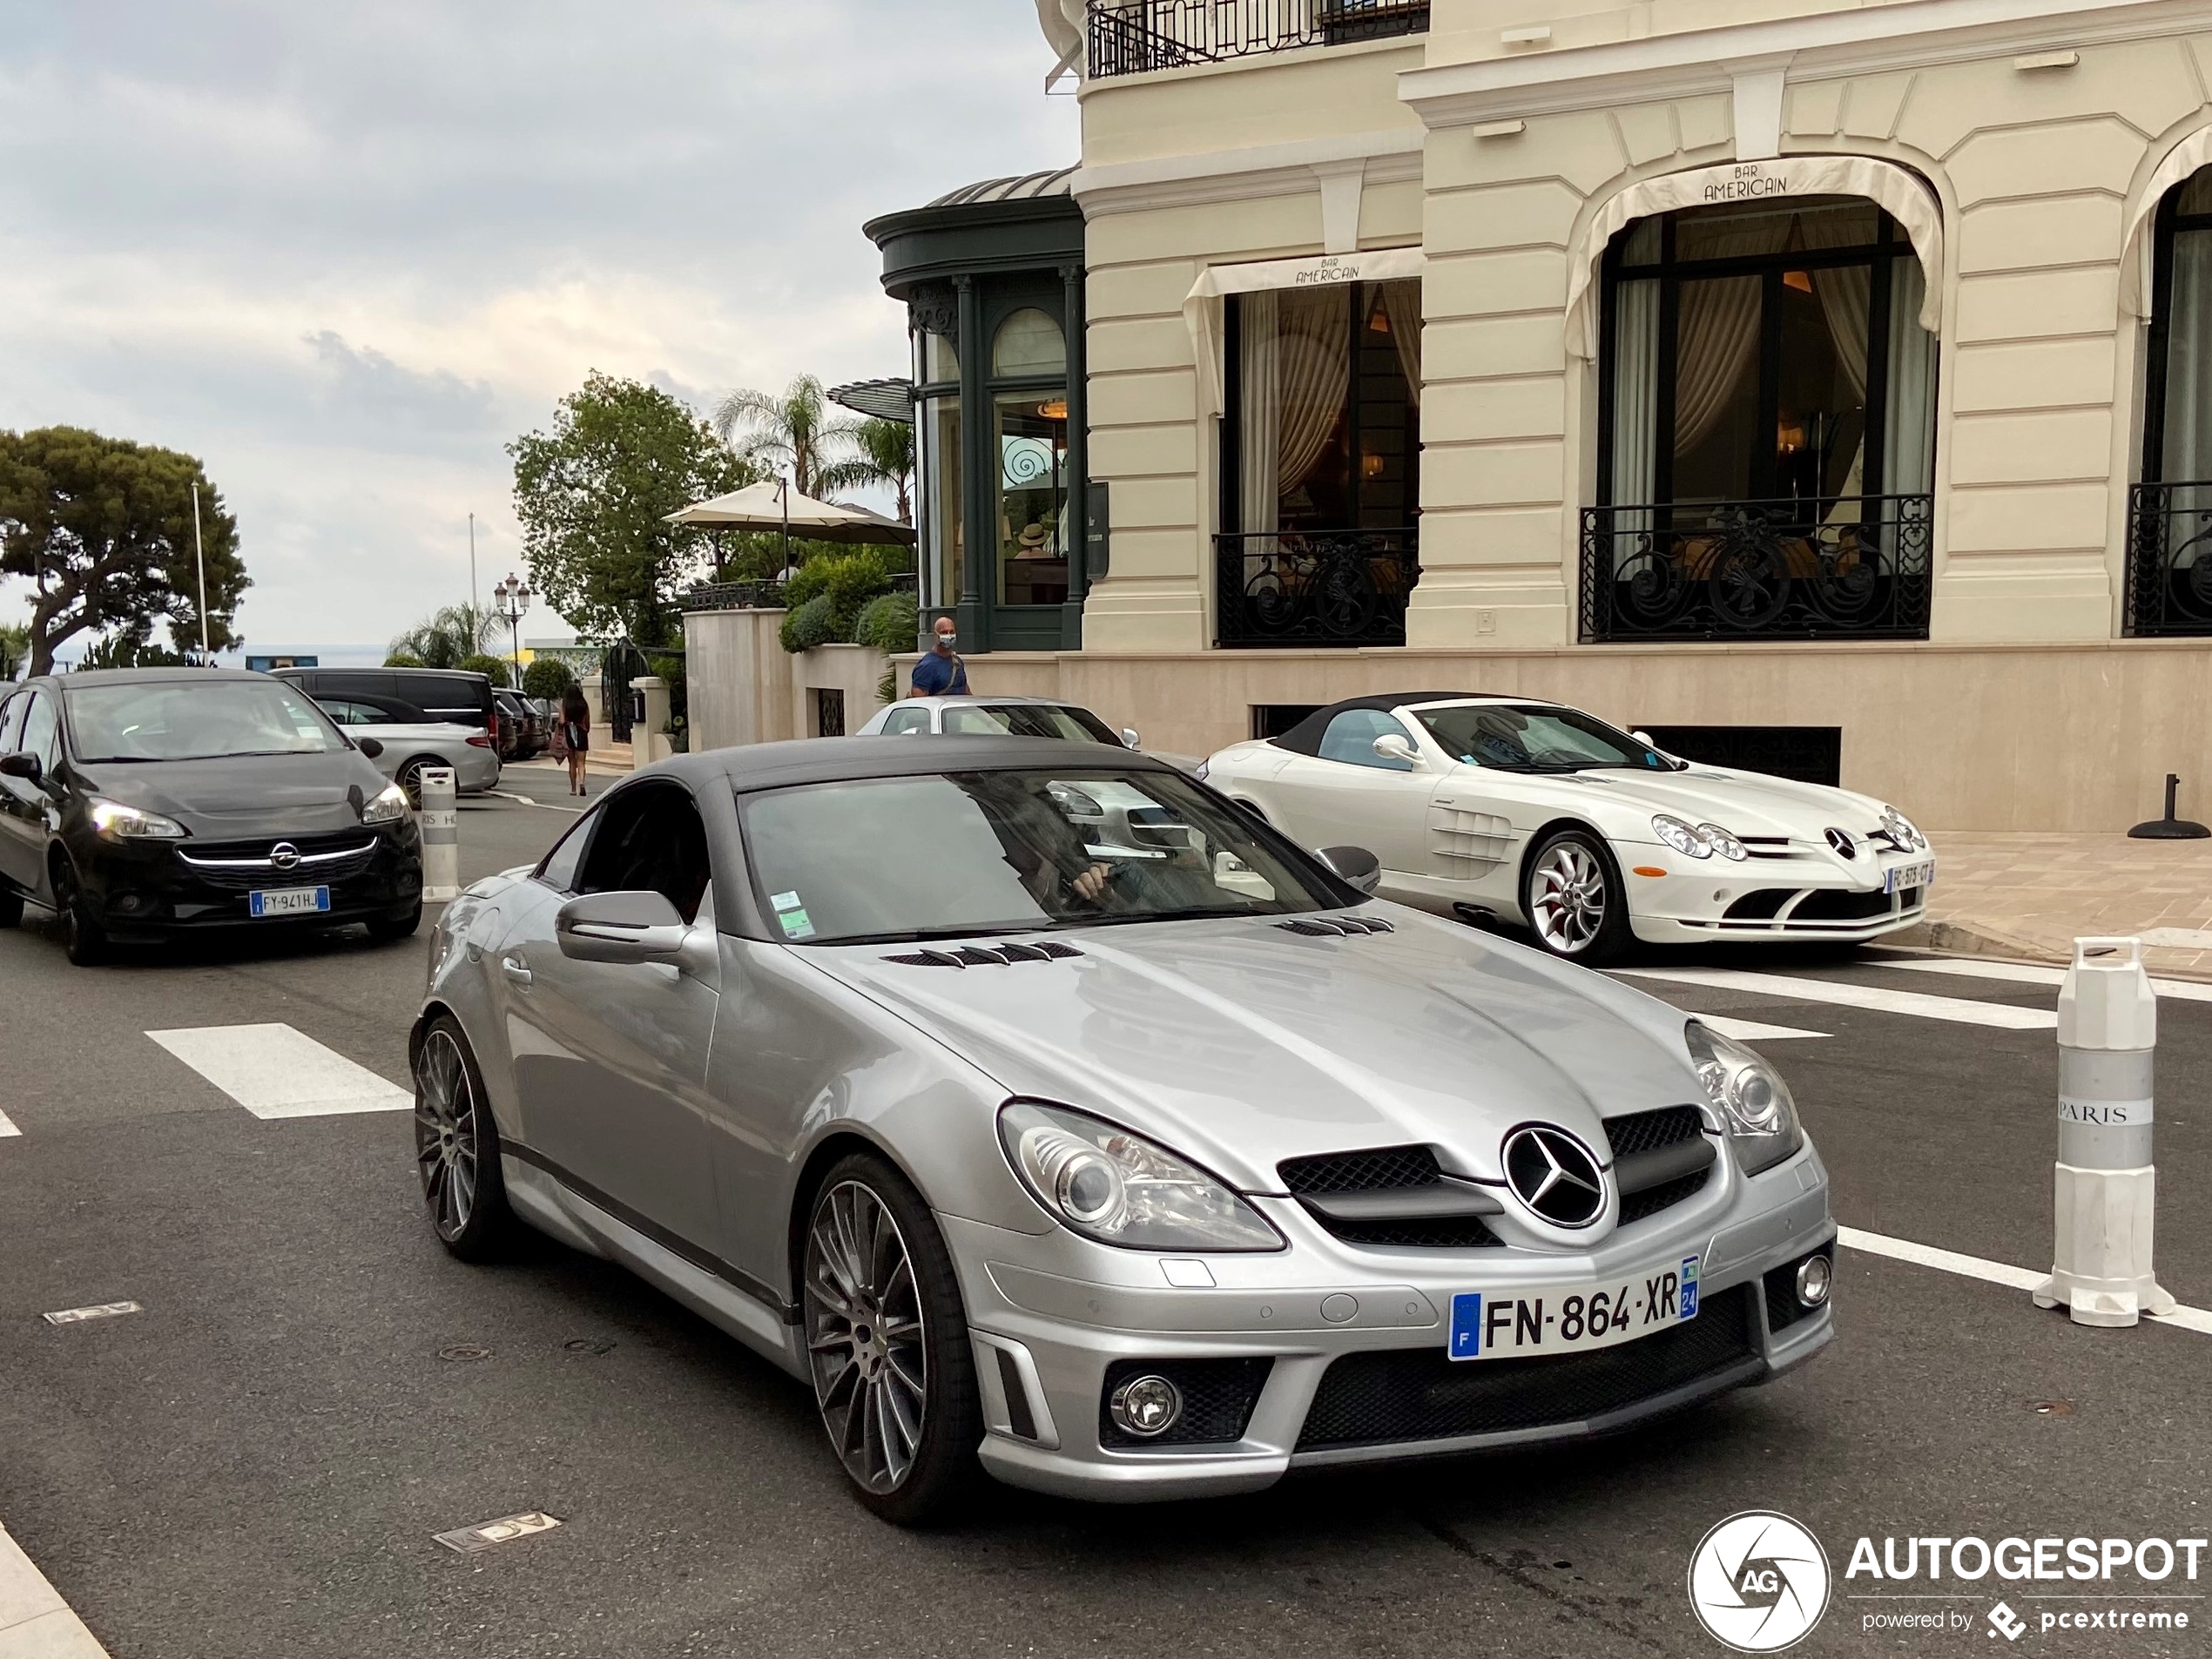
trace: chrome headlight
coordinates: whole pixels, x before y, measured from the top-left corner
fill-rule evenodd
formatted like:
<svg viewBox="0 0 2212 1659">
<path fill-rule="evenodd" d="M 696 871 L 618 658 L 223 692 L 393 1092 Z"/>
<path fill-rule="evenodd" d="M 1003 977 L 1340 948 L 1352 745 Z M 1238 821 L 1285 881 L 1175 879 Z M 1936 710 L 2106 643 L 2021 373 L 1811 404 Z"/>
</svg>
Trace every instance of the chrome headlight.
<svg viewBox="0 0 2212 1659">
<path fill-rule="evenodd" d="M 1791 1094 L 1777 1072 L 1754 1051 L 1694 1020 L 1686 1025 L 1685 1038 L 1695 1067 L 1708 1097 L 1723 1121 L 1739 1166 L 1746 1175 L 1755 1174 L 1791 1157 L 1804 1144 L 1804 1135 Z"/>
<path fill-rule="evenodd" d="M 182 839 L 187 833 L 182 826 L 170 818 L 101 798 L 93 798 L 90 802 L 90 816 L 97 834 L 110 840 L 157 839 L 166 840 Z"/>
<path fill-rule="evenodd" d="M 1204 1171 L 1147 1140 L 1106 1123 L 1069 1109 L 1017 1100 L 1001 1108 L 999 1135 L 1015 1170 L 1048 1211 L 1073 1231 L 1096 1242 L 1131 1249 L 1217 1251 L 1282 1249 L 1282 1238 L 1247 1202 Z"/>
<path fill-rule="evenodd" d="M 1744 861 L 1749 856 L 1747 849 L 1731 833 L 1716 825 L 1709 823 L 1697 826 L 1697 832 L 1712 849 L 1724 858 L 1733 861 Z"/>
<path fill-rule="evenodd" d="M 388 786 L 365 805 L 362 810 L 363 824 L 374 825 L 398 821 L 406 819 L 410 809 L 408 799 L 402 788 L 396 782 Z"/>
<path fill-rule="evenodd" d="M 1910 852 L 1924 848 L 1928 845 L 1926 838 L 1912 821 L 1892 806 L 1884 806 L 1881 822 L 1884 832 L 1900 851 Z"/>
<path fill-rule="evenodd" d="M 1659 815 L 1651 819 L 1654 832 L 1664 844 L 1694 859 L 1703 860 L 1711 857 L 1714 849 L 1699 830 L 1684 821 L 1669 815 Z"/>
</svg>

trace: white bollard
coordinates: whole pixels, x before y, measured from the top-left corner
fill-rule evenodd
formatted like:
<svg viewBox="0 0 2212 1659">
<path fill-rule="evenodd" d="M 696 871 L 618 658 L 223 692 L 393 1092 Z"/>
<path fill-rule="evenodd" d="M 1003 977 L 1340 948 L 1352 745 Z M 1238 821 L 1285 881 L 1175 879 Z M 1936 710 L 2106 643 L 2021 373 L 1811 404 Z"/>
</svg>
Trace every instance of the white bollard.
<svg viewBox="0 0 2212 1659">
<path fill-rule="evenodd" d="M 2155 1168 L 2153 1163 L 2154 1090 L 2156 1003 L 2136 939 L 2079 938 L 2059 998 L 2057 1033 L 2060 1048 L 2059 1142 L 2054 1188 L 2054 1265 L 2052 1278 L 2031 1294 L 2040 1307 L 2066 1306 L 2075 1324 L 2132 1327 L 2142 1313 L 2169 1312 L 2175 1304 L 2153 1278 Z"/>
<path fill-rule="evenodd" d="M 451 768 L 425 768 L 421 774 L 421 807 L 418 816 L 424 868 L 423 900 L 429 902 L 448 901 L 459 896 L 456 778 Z"/>
</svg>

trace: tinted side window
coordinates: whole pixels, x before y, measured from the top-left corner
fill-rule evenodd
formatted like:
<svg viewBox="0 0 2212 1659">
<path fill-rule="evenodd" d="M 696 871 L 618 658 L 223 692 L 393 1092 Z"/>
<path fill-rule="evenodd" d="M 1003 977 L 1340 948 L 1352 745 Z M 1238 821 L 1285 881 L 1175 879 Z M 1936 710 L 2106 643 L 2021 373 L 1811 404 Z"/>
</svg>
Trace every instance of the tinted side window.
<svg viewBox="0 0 2212 1659">
<path fill-rule="evenodd" d="M 1411 762 L 1404 759 L 1388 760 L 1375 754 L 1372 745 L 1377 738 L 1386 735 L 1406 736 L 1404 728 L 1394 717 L 1381 710 L 1348 710 L 1332 718 L 1318 747 L 1319 758 L 1379 769 L 1411 771 Z"/>
<path fill-rule="evenodd" d="M 390 673 L 368 671 L 317 671 L 311 683 L 306 687 L 311 695 L 347 698 L 357 696 L 374 696 L 390 693 L 393 677 Z"/>
<path fill-rule="evenodd" d="M 705 833 L 695 803 L 686 791 L 671 785 L 630 790 L 600 810 L 601 824 L 586 855 L 576 890 L 580 893 L 649 890 L 663 894 L 688 923 L 696 919 L 711 876 Z"/>
<path fill-rule="evenodd" d="M 30 694 L 29 706 L 22 735 L 18 740 L 21 749 L 37 757 L 44 770 L 51 772 L 58 758 L 58 721 L 52 698 L 44 693 L 35 691 Z"/>
<path fill-rule="evenodd" d="M 536 879 L 561 893 L 576 892 L 579 864 L 599 815 L 595 812 L 584 814 L 555 846 L 535 873 Z"/>
<path fill-rule="evenodd" d="M 367 725 L 371 718 L 370 711 L 350 701 L 327 697 L 315 700 L 334 723 L 343 726 Z"/>
</svg>

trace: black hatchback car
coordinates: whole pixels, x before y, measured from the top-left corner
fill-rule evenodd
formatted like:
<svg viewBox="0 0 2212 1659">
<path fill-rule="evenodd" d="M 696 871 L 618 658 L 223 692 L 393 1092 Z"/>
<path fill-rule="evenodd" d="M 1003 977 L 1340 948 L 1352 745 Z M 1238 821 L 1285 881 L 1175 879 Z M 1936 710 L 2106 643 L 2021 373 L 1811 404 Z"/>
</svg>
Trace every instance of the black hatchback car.
<svg viewBox="0 0 2212 1659">
<path fill-rule="evenodd" d="M 215 929 L 364 923 L 379 940 L 413 934 L 421 921 L 422 876 L 420 840 L 405 795 L 371 764 L 376 749 L 351 742 L 302 690 L 260 674 L 217 669 L 92 671 L 0 688 L 0 926 L 15 926 L 27 900 L 57 911 L 71 961 L 98 961 L 112 941 L 147 942 Z"/>
</svg>

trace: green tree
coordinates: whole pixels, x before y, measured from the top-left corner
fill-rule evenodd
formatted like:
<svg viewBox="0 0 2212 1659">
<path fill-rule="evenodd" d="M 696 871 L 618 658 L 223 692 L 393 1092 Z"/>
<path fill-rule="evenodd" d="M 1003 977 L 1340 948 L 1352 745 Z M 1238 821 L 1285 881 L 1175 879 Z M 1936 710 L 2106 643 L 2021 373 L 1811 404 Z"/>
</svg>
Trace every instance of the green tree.
<svg viewBox="0 0 2212 1659">
<path fill-rule="evenodd" d="M 802 373 L 779 395 L 743 388 L 727 395 L 714 415 L 714 428 L 740 458 L 759 468 L 761 475 L 788 469 L 793 489 L 804 496 L 824 500 L 824 491 L 835 487 L 829 469 L 840 464 L 839 451 L 850 448 L 864 421 L 831 415 L 826 391 L 818 377 Z"/>
<path fill-rule="evenodd" d="M 575 671 L 567 662 L 555 657 L 536 657 L 525 668 L 522 689 L 527 696 L 550 701 L 557 701 L 577 678 Z"/>
<path fill-rule="evenodd" d="M 20 674 L 29 656 L 30 642 L 30 630 L 25 625 L 15 624 L 0 624 L 0 682 L 12 681 Z"/>
<path fill-rule="evenodd" d="M 510 688 L 512 685 L 512 667 L 509 659 L 488 653 L 476 653 L 467 656 L 453 666 L 462 671 L 485 674 L 496 688 Z"/>
<path fill-rule="evenodd" d="M 239 553 L 238 526 L 194 456 L 66 427 L 0 433 L 0 573 L 25 578 L 32 584 L 28 653 L 30 672 L 51 672 L 57 646 L 84 632 L 150 637 L 154 622 L 166 620 L 172 644 L 196 651 L 200 642 L 199 584 L 193 536 L 193 491 L 198 489 L 205 555 L 208 643 L 218 651 L 240 644 L 232 626 L 239 598 L 250 584 Z"/>
<path fill-rule="evenodd" d="M 104 636 L 90 644 L 83 651 L 76 665 L 80 669 L 111 669 L 183 666 L 194 662 L 194 657 L 152 644 L 150 622 L 142 622 Z"/>
<path fill-rule="evenodd" d="M 485 651 L 501 619 L 479 606 L 466 603 L 443 608 L 390 641 L 390 654 L 414 658 L 409 664 L 387 663 L 392 666 L 413 665 L 444 669 L 457 668 L 465 658 Z"/>
<path fill-rule="evenodd" d="M 915 466 L 915 431 L 912 422 L 868 418 L 848 430 L 846 437 L 852 452 L 846 458 L 833 462 L 822 469 L 820 481 L 825 489 L 841 490 L 879 485 L 890 487 L 895 494 L 897 519 L 903 523 L 912 523 L 911 491 Z"/>
<path fill-rule="evenodd" d="M 678 400 L 655 388 L 595 373 L 557 407 L 551 433 L 530 432 L 507 446 L 515 465 L 515 501 L 533 581 L 549 605 L 587 635 L 625 637 L 644 645 L 664 644 L 674 631 L 673 594 L 684 577 L 698 566 L 708 546 L 704 531 L 667 524 L 665 517 L 697 500 L 729 492 L 757 480 L 759 474 Z"/>
</svg>

